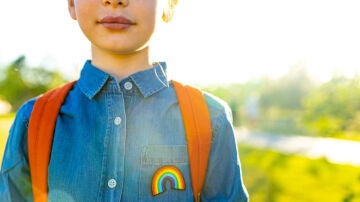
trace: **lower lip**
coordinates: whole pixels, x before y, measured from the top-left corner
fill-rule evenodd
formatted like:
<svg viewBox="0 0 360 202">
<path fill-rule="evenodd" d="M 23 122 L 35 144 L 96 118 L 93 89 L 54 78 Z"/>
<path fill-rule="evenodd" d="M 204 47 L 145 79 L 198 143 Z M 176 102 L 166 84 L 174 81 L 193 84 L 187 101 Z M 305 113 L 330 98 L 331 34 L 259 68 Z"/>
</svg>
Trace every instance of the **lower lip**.
<svg viewBox="0 0 360 202">
<path fill-rule="evenodd" d="M 115 23 L 102 23 L 102 25 L 106 28 L 111 30 L 115 30 L 119 31 L 121 30 L 125 30 L 132 26 L 131 24 L 127 24 Z"/>
</svg>

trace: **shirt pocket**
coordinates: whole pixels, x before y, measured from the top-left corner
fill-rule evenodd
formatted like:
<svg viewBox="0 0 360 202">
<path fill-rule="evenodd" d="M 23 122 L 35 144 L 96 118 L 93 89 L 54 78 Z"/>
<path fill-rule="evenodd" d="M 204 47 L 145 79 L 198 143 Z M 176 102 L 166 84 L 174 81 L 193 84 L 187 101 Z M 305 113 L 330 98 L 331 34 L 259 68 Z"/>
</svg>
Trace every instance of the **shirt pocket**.
<svg viewBox="0 0 360 202">
<path fill-rule="evenodd" d="M 189 173 L 189 166 L 187 149 L 187 145 L 173 145 L 169 146 L 159 145 L 143 146 L 141 157 L 141 165 L 139 178 L 139 201 L 144 201 L 148 202 L 155 201 L 190 201 L 193 199 L 190 176 Z M 168 177 L 156 177 L 155 175 L 161 172 Z"/>
</svg>

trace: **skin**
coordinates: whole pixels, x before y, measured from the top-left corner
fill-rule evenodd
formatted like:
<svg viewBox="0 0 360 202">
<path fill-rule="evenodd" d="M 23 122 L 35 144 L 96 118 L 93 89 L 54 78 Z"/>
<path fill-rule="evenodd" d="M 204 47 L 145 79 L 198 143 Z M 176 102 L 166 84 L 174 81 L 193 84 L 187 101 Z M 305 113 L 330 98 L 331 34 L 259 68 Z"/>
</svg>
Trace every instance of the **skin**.
<svg viewBox="0 0 360 202">
<path fill-rule="evenodd" d="M 91 43 L 92 64 L 106 72 L 114 76 L 119 80 L 134 73 L 152 67 L 149 60 L 150 48 L 150 43 L 151 38 L 155 32 L 156 28 L 162 20 L 162 16 L 164 11 L 164 0 L 68 0 L 68 7 L 70 15 L 74 20 L 77 20 L 82 31 Z M 122 16 L 134 23 L 123 29 L 110 29 L 100 22 L 105 18 L 111 16 Z"/>
</svg>

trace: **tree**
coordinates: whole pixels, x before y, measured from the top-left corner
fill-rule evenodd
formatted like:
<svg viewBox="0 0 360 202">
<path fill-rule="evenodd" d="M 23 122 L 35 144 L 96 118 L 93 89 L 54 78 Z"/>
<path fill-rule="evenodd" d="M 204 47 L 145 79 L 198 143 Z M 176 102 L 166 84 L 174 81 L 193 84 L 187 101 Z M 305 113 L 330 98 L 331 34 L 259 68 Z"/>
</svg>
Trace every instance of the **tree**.
<svg viewBox="0 0 360 202">
<path fill-rule="evenodd" d="M 263 82 L 267 83 L 261 92 L 260 101 L 262 108 L 267 109 L 275 107 L 280 109 L 287 110 L 302 110 L 302 99 L 308 95 L 314 88 L 315 84 L 309 76 L 305 67 L 300 65 L 296 65 L 291 68 L 287 74 L 275 81 L 267 80 Z"/>
<path fill-rule="evenodd" d="M 338 76 L 321 86 L 307 97 L 304 101 L 304 108 L 305 110 L 304 121 L 306 125 L 320 135 L 327 136 L 339 135 L 350 130 L 359 130 L 360 128 L 359 124 L 360 114 L 360 103 L 358 102 L 360 99 L 360 76 L 355 76 L 352 80 L 344 77 Z"/>
<path fill-rule="evenodd" d="M 302 124 L 301 119 L 303 109 L 302 106 L 302 101 L 316 86 L 315 81 L 312 80 L 308 74 L 306 67 L 304 65 L 298 64 L 289 69 L 287 73 L 278 79 L 274 80 L 264 78 L 262 81 L 262 87 L 259 95 L 259 104 L 261 112 L 259 119 L 259 125 L 261 129 L 270 132 L 285 134 L 303 134 L 307 132 Z"/>
<path fill-rule="evenodd" d="M 27 100 L 36 96 L 42 93 L 63 83 L 66 81 L 62 75 L 57 72 L 48 70 L 41 67 L 31 68 L 26 65 L 26 56 L 19 56 L 16 60 L 6 67 L 1 72 L 2 76 L 0 79 L 0 98 L 9 102 L 12 106 L 12 110 L 15 111 Z"/>
</svg>

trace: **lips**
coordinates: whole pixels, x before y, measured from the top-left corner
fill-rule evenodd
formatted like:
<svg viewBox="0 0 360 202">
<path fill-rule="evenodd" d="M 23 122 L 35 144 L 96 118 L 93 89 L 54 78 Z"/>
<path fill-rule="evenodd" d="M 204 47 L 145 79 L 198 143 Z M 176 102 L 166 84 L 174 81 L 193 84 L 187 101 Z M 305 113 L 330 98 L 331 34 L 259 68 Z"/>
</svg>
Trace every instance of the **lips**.
<svg viewBox="0 0 360 202">
<path fill-rule="evenodd" d="M 125 17 L 121 16 L 107 16 L 103 18 L 99 21 L 99 24 L 103 25 L 106 28 L 112 30 L 123 30 L 127 29 L 132 26 L 135 25 L 135 22 L 132 21 Z"/>
</svg>

